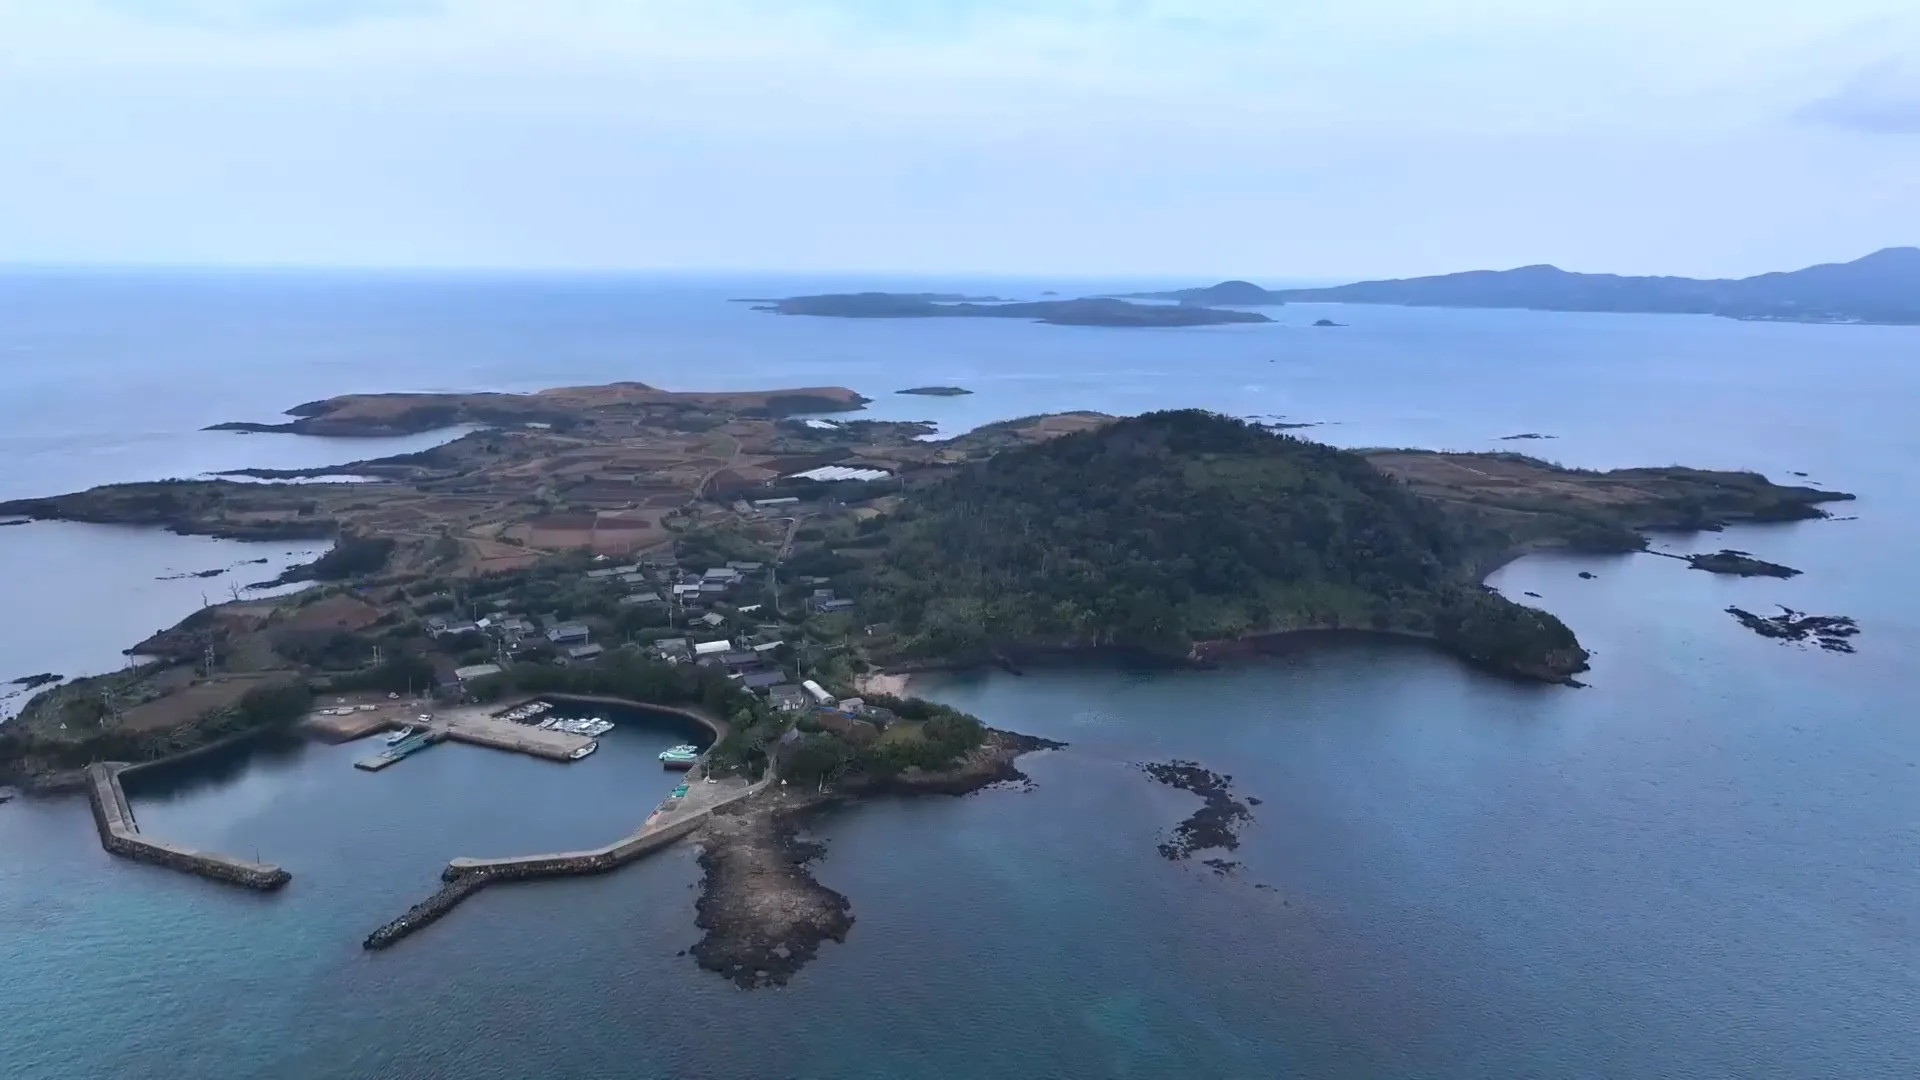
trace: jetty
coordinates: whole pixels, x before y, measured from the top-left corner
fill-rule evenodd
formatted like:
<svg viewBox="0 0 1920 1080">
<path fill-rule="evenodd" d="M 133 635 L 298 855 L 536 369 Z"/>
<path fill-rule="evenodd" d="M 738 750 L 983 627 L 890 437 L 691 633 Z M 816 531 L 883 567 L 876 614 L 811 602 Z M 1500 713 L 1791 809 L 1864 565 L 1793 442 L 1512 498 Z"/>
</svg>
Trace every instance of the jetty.
<svg viewBox="0 0 1920 1080">
<path fill-rule="evenodd" d="M 119 775 L 130 766 L 120 763 L 96 763 L 86 767 L 87 790 L 103 848 L 112 854 L 173 869 L 214 880 L 263 891 L 277 890 L 290 880 L 292 875 L 280 867 L 197 850 L 142 835 L 124 791 Z"/>
<path fill-rule="evenodd" d="M 396 919 L 371 933 L 362 944 L 368 950 L 382 950 L 440 919 L 468 897 L 492 883 L 607 873 L 682 839 L 704 824 L 715 810 L 755 794 L 774 780 L 771 771 L 759 781 L 728 780 L 710 783 L 688 780 L 686 796 L 667 798 L 633 834 L 605 846 L 587 850 L 495 858 L 454 858 L 442 873 L 443 887 Z"/>
</svg>

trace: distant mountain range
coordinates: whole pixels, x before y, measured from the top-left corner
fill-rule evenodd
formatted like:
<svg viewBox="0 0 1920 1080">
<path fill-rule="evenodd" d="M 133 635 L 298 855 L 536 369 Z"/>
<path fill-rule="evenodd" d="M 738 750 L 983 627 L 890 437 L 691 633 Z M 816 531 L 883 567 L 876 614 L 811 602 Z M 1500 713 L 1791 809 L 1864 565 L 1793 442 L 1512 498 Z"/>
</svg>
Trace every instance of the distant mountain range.
<svg viewBox="0 0 1920 1080">
<path fill-rule="evenodd" d="M 1262 306 L 1296 301 L 1482 308 L 1520 308 L 1536 310 L 1708 314 L 1748 320 L 1920 324 L 1920 247 L 1887 248 L 1857 260 L 1736 279 L 1713 279 L 1573 273 L 1546 264 L 1501 271 L 1477 271 L 1403 279 L 1369 281 L 1328 288 L 1269 290 L 1244 281 L 1227 281 L 1208 287 L 1131 295 L 1138 299 L 1176 300 L 1189 305 Z"/>
</svg>

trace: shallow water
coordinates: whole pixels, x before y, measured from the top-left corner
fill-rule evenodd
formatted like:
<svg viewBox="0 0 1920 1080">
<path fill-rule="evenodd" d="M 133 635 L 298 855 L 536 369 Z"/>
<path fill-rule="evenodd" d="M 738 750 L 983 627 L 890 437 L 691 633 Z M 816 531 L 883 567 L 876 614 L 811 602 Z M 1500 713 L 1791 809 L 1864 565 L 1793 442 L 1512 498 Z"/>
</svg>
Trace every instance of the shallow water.
<svg viewBox="0 0 1920 1080">
<path fill-rule="evenodd" d="M 814 823 L 830 850 L 816 876 L 853 898 L 856 926 L 781 991 L 744 992 L 692 965 L 694 853 L 680 846 L 609 877 L 492 889 L 389 953 L 363 954 L 359 939 L 431 890 L 446 858 L 596 843 L 625 832 L 667 788 L 649 737 L 624 727 L 577 767 L 444 746 L 371 777 L 350 769 L 354 746 L 259 753 L 166 791 L 135 788 L 136 813 L 158 835 L 282 862 L 296 877 L 282 895 L 258 897 L 106 857 L 78 800 L 0 806 L 0 1059 L 25 1078 L 150 1074 L 156 1061 L 193 1076 L 1149 1076 L 1910 1076 L 1920 1069 L 1916 1006 L 1920 741 L 1908 707 L 1920 646 L 1916 465 L 1914 329 L 1761 325 L 1679 317 L 1341 309 L 1342 329 L 1309 330 L 1316 309 L 1281 308 L 1282 326 L 1136 333 L 981 322 L 838 322 L 752 315 L 719 300 L 844 286 L 739 282 L 296 281 L 71 288 L 0 325 L 0 350 L 57 358 L 85 378 L 2 365 L 0 406 L 48 429 L 61 403 L 87 399 L 109 417 L 176 386 L 150 460 L 237 468 L 284 444 L 316 466 L 366 455 L 315 440 L 199 435 L 188 429 L 353 389 L 521 388 L 633 378 L 684 388 L 844 383 L 875 397 L 879 415 L 936 418 L 952 428 L 1066 406 L 1119 412 L 1179 403 L 1331 421 L 1308 433 L 1340 443 L 1508 447 L 1591 467 L 1672 462 L 1790 472 L 1862 494 L 1834 520 L 1662 542 L 1676 551 L 1733 546 L 1807 571 L 1793 581 L 1721 579 L 1657 557 L 1520 560 L 1492 579 L 1510 597 L 1534 591 L 1597 652 L 1589 690 L 1511 686 L 1404 644 L 1339 645 L 1212 673 L 1068 669 L 921 684 L 995 724 L 1070 741 L 1070 749 L 1025 759 L 1037 790 L 861 805 Z M 1261 800 L 1229 878 L 1159 858 L 1153 846 L 1196 802 L 1146 781 L 1135 762 L 1197 758 Z M 1860 619 L 1857 656 L 1763 641 L 1720 610 L 1775 605 Z M 139 473 L 138 458 L 110 452 L 6 489 L 35 494 Z M 86 562 L 101 589 L 99 649 L 124 648 L 111 597 L 152 573 Z M 966 399 L 891 398 L 890 389 L 938 382 L 980 390 Z M 29 672 L 30 631 L 0 636 L 4 667 Z M 84 567 L 47 562 L 44 587 L 86 579 Z M 120 315 L 75 330 L 73 313 L 104 304 Z M 914 284 L 1013 294 L 1005 282 Z M 23 460 L 0 434 L 0 467 Z M 1498 443 L 1527 430 L 1557 441 Z"/>
</svg>

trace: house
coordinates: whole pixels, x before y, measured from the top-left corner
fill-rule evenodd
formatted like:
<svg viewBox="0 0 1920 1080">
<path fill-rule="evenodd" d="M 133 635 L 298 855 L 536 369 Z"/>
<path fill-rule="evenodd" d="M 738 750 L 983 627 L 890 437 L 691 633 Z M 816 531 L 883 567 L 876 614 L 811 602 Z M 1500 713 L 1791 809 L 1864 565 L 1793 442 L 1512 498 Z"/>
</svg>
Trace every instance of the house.
<svg viewBox="0 0 1920 1080">
<path fill-rule="evenodd" d="M 796 497 L 782 497 L 757 500 L 754 500 L 752 505 L 756 508 L 764 509 L 798 504 L 800 500 Z"/>
<path fill-rule="evenodd" d="M 673 595 L 677 598 L 696 596 L 701 592 L 701 586 L 696 583 L 674 585 L 672 589 Z"/>
<path fill-rule="evenodd" d="M 711 628 L 717 628 L 725 624 L 725 617 L 717 613 L 710 612 L 695 620 Z"/>
<path fill-rule="evenodd" d="M 824 729 L 840 735 L 858 744 L 869 742 L 878 736 L 878 729 L 872 724 L 840 712 L 823 710 L 814 714 L 815 721 Z"/>
<path fill-rule="evenodd" d="M 598 644 L 588 644 L 570 647 L 565 651 L 564 660 L 569 663 L 590 661 L 604 654 L 604 647 Z"/>
<path fill-rule="evenodd" d="M 734 650 L 721 654 L 721 662 L 730 668 L 745 668 L 757 666 L 762 659 L 760 655 L 750 650 Z"/>
<path fill-rule="evenodd" d="M 802 682 L 801 687 L 818 704 L 824 706 L 832 706 L 836 700 L 816 681 L 810 679 Z"/>
<path fill-rule="evenodd" d="M 637 571 L 617 576 L 618 582 L 629 587 L 643 585 L 648 583 L 647 576 Z"/>
<path fill-rule="evenodd" d="M 586 625 L 578 623 L 564 623 L 549 630 L 546 636 L 551 643 L 558 647 L 588 644 L 592 633 Z"/>
<path fill-rule="evenodd" d="M 618 602 L 621 607 L 664 605 L 665 601 L 655 591 L 646 591 L 627 595 Z"/>
<path fill-rule="evenodd" d="M 703 584 L 707 582 L 720 582 L 728 584 L 738 583 L 742 578 L 741 572 L 730 567 L 717 567 L 706 570 L 703 576 Z"/>
<path fill-rule="evenodd" d="M 752 650 L 756 653 L 764 655 L 780 648 L 785 642 L 777 640 L 752 645 Z"/>
<path fill-rule="evenodd" d="M 716 581 L 706 581 L 697 586 L 697 593 L 702 596 L 724 596 L 730 587 L 728 583 Z"/>
<path fill-rule="evenodd" d="M 756 562 L 731 561 L 727 564 L 729 569 L 736 571 L 742 575 L 758 573 L 763 569 L 763 564 Z"/>
<path fill-rule="evenodd" d="M 743 687 L 754 691 L 767 691 L 784 684 L 785 678 L 784 673 L 777 670 L 763 670 L 750 672 L 743 674 L 740 680 Z"/>
<path fill-rule="evenodd" d="M 456 668 L 453 673 L 455 678 L 462 683 L 503 673 L 503 668 L 496 664 L 488 663 Z"/>
<path fill-rule="evenodd" d="M 852 715 L 859 715 L 864 707 L 864 701 L 858 697 L 840 700 L 836 706 L 839 711 Z"/>
<path fill-rule="evenodd" d="M 817 605 L 815 610 L 820 613 L 830 613 L 851 610 L 855 605 L 853 600 L 836 598 L 825 601 Z"/>
<path fill-rule="evenodd" d="M 621 571 L 617 568 L 602 568 L 589 571 L 584 576 L 590 580 L 605 580 L 617 577 Z"/>
<path fill-rule="evenodd" d="M 728 652 L 732 649 L 731 642 L 724 639 L 693 644 L 693 655 L 700 657 L 712 656 L 717 657 Z"/>
<path fill-rule="evenodd" d="M 662 659 L 673 661 L 679 661 L 687 659 L 691 656 L 691 645 L 687 638 L 669 638 L 655 641 L 654 649 Z"/>
<path fill-rule="evenodd" d="M 808 700 L 807 695 L 798 685 L 783 683 L 769 687 L 767 694 L 769 702 L 777 710 L 783 712 L 799 711 L 806 707 Z"/>
<path fill-rule="evenodd" d="M 432 616 L 424 621 L 423 627 L 430 636 L 438 636 L 447 632 L 448 624 L 446 618 L 439 616 Z"/>
</svg>

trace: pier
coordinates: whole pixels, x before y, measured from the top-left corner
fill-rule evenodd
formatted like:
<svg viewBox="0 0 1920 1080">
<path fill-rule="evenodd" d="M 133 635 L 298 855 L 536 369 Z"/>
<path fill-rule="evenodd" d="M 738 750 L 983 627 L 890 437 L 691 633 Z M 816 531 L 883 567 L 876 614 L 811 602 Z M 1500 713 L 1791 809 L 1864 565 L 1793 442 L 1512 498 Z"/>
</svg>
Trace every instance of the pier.
<svg viewBox="0 0 1920 1080">
<path fill-rule="evenodd" d="M 370 772 L 382 770 L 420 751 L 449 740 L 562 762 L 578 761 L 577 754 L 596 741 L 589 737 L 558 731 L 550 731 L 493 717 L 483 709 L 470 707 L 452 710 L 423 721 L 416 716 L 386 716 L 363 722 L 363 733 L 414 726 L 422 729 L 420 734 L 370 757 L 355 762 L 355 767 Z"/>
<path fill-rule="evenodd" d="M 279 867 L 188 848 L 141 835 L 120 781 L 120 773 L 129 766 L 115 763 L 95 763 L 86 768 L 87 790 L 103 848 L 112 854 L 173 869 L 214 880 L 264 891 L 279 889 L 289 881 L 292 875 Z"/>
</svg>

